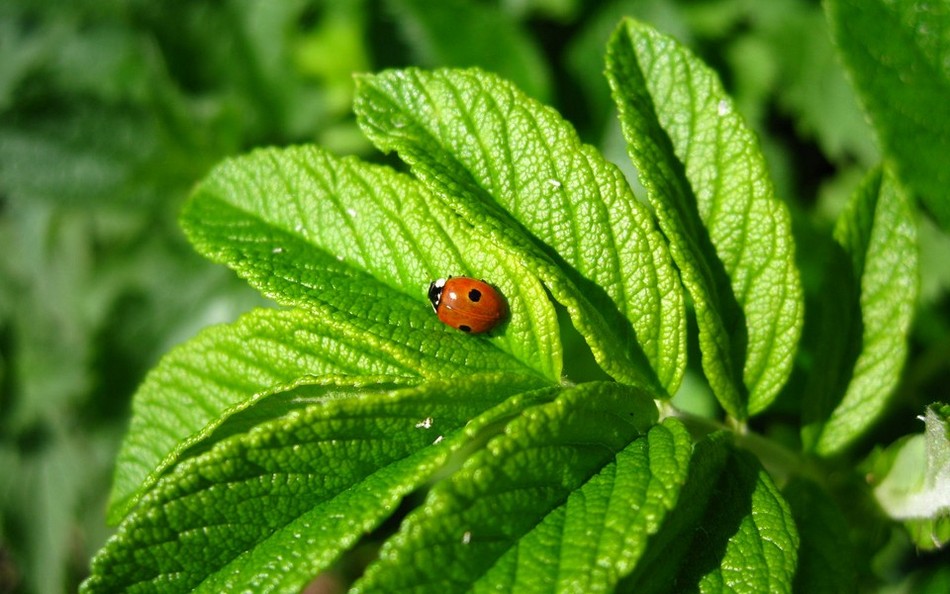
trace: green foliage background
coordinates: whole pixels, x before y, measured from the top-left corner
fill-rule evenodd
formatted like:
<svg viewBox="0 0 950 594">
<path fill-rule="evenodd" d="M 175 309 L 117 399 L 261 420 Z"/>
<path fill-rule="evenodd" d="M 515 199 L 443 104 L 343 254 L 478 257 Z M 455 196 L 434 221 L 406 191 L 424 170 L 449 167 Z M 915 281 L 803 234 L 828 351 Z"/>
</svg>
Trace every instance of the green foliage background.
<svg viewBox="0 0 950 594">
<path fill-rule="evenodd" d="M 89 559 L 106 539 L 105 509 L 115 456 L 128 419 L 131 393 L 162 354 L 212 323 L 231 320 L 264 301 L 226 269 L 201 259 L 186 241 L 177 220 L 188 191 L 222 158 L 265 145 L 316 143 L 336 153 L 384 161 L 357 128 L 352 109 L 355 73 L 405 66 L 480 66 L 507 78 L 531 96 L 558 109 L 576 128 L 582 140 L 597 146 L 620 167 L 630 167 L 603 67 L 605 44 L 621 16 L 631 15 L 677 37 L 717 70 L 738 109 L 759 135 L 779 196 L 790 208 L 808 310 L 820 311 L 826 284 L 819 271 L 850 229 L 832 229 L 847 200 L 880 158 L 881 146 L 900 149 L 910 135 L 887 129 L 876 139 L 832 46 L 829 22 L 819 3 L 802 0 L 611 1 L 549 0 L 448 1 L 392 0 L 322 2 L 249 0 L 144 2 L 136 0 L 9 0 L 0 7 L 0 592 L 72 592 L 87 573 Z M 918 216 L 921 282 L 908 363 L 887 415 L 857 447 L 863 453 L 920 429 L 915 419 L 930 402 L 947 398 L 950 381 L 950 247 L 945 200 L 922 205 L 933 217 Z M 895 587 L 939 587 L 941 576 L 930 569 L 947 560 L 946 552 L 919 556 L 897 530 L 875 542 L 877 575 Z M 709 411 L 715 404 L 701 378 L 700 355 L 690 351 L 690 366 L 676 403 L 690 411 Z M 899 164 L 911 179 L 948 164 L 938 119 L 918 133 L 935 137 L 928 159 Z M 754 428 L 781 441 L 793 389 L 789 388 Z M 575 370 L 575 381 L 601 377 L 593 362 Z M 885 117 L 888 105 L 866 104 L 871 119 Z M 577 340 L 565 342 L 566 359 L 586 348 Z M 804 486 L 791 492 L 803 502 L 819 496 Z M 810 380 L 799 370 L 790 384 L 799 388 Z M 805 344 L 828 344 L 824 337 L 805 335 Z M 847 35 L 849 22 L 831 19 Z"/>
</svg>

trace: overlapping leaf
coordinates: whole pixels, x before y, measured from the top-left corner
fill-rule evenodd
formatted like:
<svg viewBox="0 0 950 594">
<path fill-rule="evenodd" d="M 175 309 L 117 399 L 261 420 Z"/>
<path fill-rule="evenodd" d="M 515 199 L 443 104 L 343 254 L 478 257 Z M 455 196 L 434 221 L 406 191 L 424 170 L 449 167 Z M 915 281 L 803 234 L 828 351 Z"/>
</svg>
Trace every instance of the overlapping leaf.
<svg viewBox="0 0 950 594">
<path fill-rule="evenodd" d="M 678 422 L 669 420 L 641 435 L 626 425 L 625 411 L 633 398 L 620 386 L 586 384 L 548 404 L 533 409 L 507 426 L 505 435 L 497 438 L 447 481 L 436 486 L 426 503 L 407 518 L 400 532 L 382 548 L 381 558 L 353 588 L 360 593 L 400 590 L 422 592 L 469 591 L 566 592 L 669 592 L 671 582 L 678 585 L 673 591 L 790 592 L 796 567 L 798 536 L 788 507 L 763 469 L 750 456 L 734 451 L 716 438 L 693 454 L 689 438 Z"/>
<path fill-rule="evenodd" d="M 674 391 L 681 381 L 685 359 L 685 325 L 681 290 L 666 247 L 646 208 L 636 201 L 620 171 L 589 146 L 581 144 L 575 131 L 559 115 L 530 99 L 507 82 L 477 70 L 442 70 L 428 72 L 411 69 L 360 77 L 355 108 L 364 131 L 384 151 L 396 151 L 425 185 L 488 242 L 500 244 L 543 280 L 550 293 L 570 311 L 572 321 L 590 345 L 599 364 L 616 379 L 650 386 L 657 391 Z"/>
<path fill-rule="evenodd" d="M 532 372 L 551 381 L 560 377 L 560 348 L 556 317 L 540 283 L 491 245 L 480 245 L 457 218 L 429 202 L 417 183 L 388 169 L 334 158 L 315 148 L 264 151 L 220 165 L 197 189 L 183 216 L 183 223 L 199 250 L 230 265 L 269 296 L 307 312 L 258 312 L 232 327 L 213 330 L 164 359 L 137 395 L 132 426 L 123 448 L 112 500 L 111 518 L 116 521 L 170 464 L 232 411 L 303 376 L 328 374 L 389 375 L 396 379 L 442 377 L 482 370 Z M 425 294 L 427 283 L 438 276 L 466 273 L 490 278 L 506 297 L 512 319 L 491 339 L 473 338 L 444 327 L 432 313 Z"/>
<path fill-rule="evenodd" d="M 366 389 L 330 399 L 319 389 L 313 404 L 223 440 L 204 453 L 182 463 L 149 492 L 94 561 L 92 577 L 84 584 L 83 592 L 148 591 L 176 592 L 295 591 L 394 510 L 401 497 L 416 487 L 464 443 L 525 406 L 545 401 L 556 395 L 556 388 L 530 392 L 539 381 L 534 377 L 499 373 L 472 376 L 391 391 Z M 307 397 L 306 386 L 297 386 L 293 398 Z M 458 429 L 480 415 L 464 432 Z"/>
<path fill-rule="evenodd" d="M 628 19 L 619 27 L 608 48 L 608 73 L 631 157 L 651 201 L 696 309 L 705 373 L 720 403 L 733 417 L 744 418 L 768 407 L 789 375 L 802 324 L 803 301 L 787 210 L 775 197 L 763 157 L 751 131 L 745 126 L 715 74 L 684 47 L 646 26 Z"/>
<path fill-rule="evenodd" d="M 220 418 L 231 408 L 308 375 L 331 374 L 386 375 L 406 382 L 418 377 L 413 368 L 384 351 L 369 352 L 362 347 L 361 338 L 345 327 L 329 325 L 300 310 L 282 311 L 262 309 L 247 314 L 232 325 L 211 327 L 191 341 L 168 354 L 148 376 L 136 396 L 130 429 L 119 453 L 111 504 L 110 519 L 116 522 L 199 435 L 202 430 Z"/>
<path fill-rule="evenodd" d="M 656 418 L 657 410 L 648 394 L 619 384 L 587 383 L 562 393 L 554 402 L 529 409 L 465 464 L 461 470 L 435 487 L 427 502 L 406 520 L 401 530 L 381 551 L 381 558 L 354 587 L 355 592 L 407 591 L 426 592 L 491 591 L 605 591 L 635 564 L 647 541 L 674 503 L 686 473 L 691 446 L 689 436 L 676 421 L 652 429 L 648 435 L 643 435 Z"/>
<path fill-rule="evenodd" d="M 767 473 L 751 455 L 734 450 L 727 442 L 728 434 L 718 433 L 697 444 L 690 463 L 689 476 L 679 497 L 680 502 L 651 542 L 646 554 L 633 573 L 621 582 L 618 591 L 645 593 L 686 592 L 729 593 L 791 592 L 797 565 L 799 537 L 790 509 Z"/>
</svg>

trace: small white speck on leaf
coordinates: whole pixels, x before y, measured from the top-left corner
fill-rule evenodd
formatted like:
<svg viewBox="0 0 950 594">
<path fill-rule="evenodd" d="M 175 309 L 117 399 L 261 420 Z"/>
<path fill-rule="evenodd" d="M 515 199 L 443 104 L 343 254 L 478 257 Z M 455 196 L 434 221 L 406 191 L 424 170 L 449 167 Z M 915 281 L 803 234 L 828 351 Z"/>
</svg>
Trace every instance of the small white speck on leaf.
<svg viewBox="0 0 950 594">
<path fill-rule="evenodd" d="M 346 208 L 346 213 L 351 217 L 355 217 L 357 216 L 357 212 L 355 209 L 351 208 Z"/>
<path fill-rule="evenodd" d="M 418 428 L 422 428 L 427 429 L 431 428 L 433 421 L 432 417 L 427 417 L 422 421 L 416 424 L 415 427 Z"/>
<path fill-rule="evenodd" d="M 443 435 L 439 435 L 434 441 L 433 444 L 437 444 L 441 442 L 442 441 L 444 437 Z"/>
<path fill-rule="evenodd" d="M 344 261 L 345 257 L 342 255 L 338 255 L 337 254 L 336 259 L 341 262 Z"/>
<path fill-rule="evenodd" d="M 284 251 L 282 247 L 276 247 L 272 249 L 272 253 L 277 254 L 283 253 L 283 251 Z"/>
<path fill-rule="evenodd" d="M 295 227 L 295 232 L 299 233 L 304 231 L 304 226 L 302 223 L 298 223 Z"/>
<path fill-rule="evenodd" d="M 717 108 L 717 112 L 719 116 L 725 116 L 731 112 L 731 106 L 727 100 L 723 99 L 718 104 Z"/>
<path fill-rule="evenodd" d="M 470 543 L 472 534 L 471 531 L 466 531 L 462 536 L 461 542 L 466 545 Z"/>
<path fill-rule="evenodd" d="M 548 184 L 555 188 L 559 188 L 562 186 L 561 182 L 555 179 L 552 178 L 547 180 Z"/>
</svg>

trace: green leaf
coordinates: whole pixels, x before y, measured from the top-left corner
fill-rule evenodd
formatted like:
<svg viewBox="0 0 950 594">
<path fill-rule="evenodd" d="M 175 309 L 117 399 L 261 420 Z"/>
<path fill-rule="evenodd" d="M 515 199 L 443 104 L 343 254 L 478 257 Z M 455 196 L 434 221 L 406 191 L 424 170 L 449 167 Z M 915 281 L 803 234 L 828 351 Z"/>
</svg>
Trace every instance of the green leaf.
<svg viewBox="0 0 950 594">
<path fill-rule="evenodd" d="M 802 324 L 803 300 L 787 209 L 775 198 L 765 163 L 752 132 L 745 126 L 714 72 L 672 39 L 634 20 L 625 20 L 610 41 L 607 60 L 608 75 L 631 157 L 650 200 L 696 310 L 705 373 L 721 405 L 734 417 L 741 419 L 766 409 L 789 375 Z"/>
<path fill-rule="evenodd" d="M 646 555 L 633 573 L 619 585 L 618 591 L 643 593 L 678 592 L 730 593 L 791 592 L 798 559 L 799 536 L 790 509 L 769 476 L 754 457 L 730 447 L 727 433 L 718 433 L 697 444 L 690 464 L 689 477 L 679 497 L 679 504 L 670 514 L 662 529 L 651 542 Z"/>
<path fill-rule="evenodd" d="M 544 289 L 534 276 L 526 273 L 520 261 L 486 241 L 438 203 L 415 181 L 388 168 L 334 157 L 314 146 L 260 151 L 222 163 L 196 188 L 182 215 L 182 223 L 195 248 L 213 260 L 227 264 L 265 294 L 283 304 L 305 308 L 318 317 L 344 323 L 363 333 L 365 343 L 394 352 L 417 372 L 428 377 L 451 373 L 454 365 L 491 370 L 529 368 L 554 382 L 561 377 L 561 351 L 556 316 Z M 426 297 L 428 284 L 437 278 L 464 274 L 486 279 L 500 290 L 509 305 L 510 320 L 488 339 L 466 336 L 439 323 Z"/>
<path fill-rule="evenodd" d="M 944 229 L 950 229 L 950 202 L 947 198 L 947 189 L 950 185 L 950 172 L 945 157 L 950 153 L 950 116 L 947 109 L 947 98 L 950 94 L 950 7 L 944 2 L 925 3 L 909 0 L 829 0 L 826 4 L 834 38 L 887 156 L 894 160 L 899 178 L 918 195 Z"/>
<path fill-rule="evenodd" d="M 313 576 L 333 563 L 341 553 L 388 516 L 405 494 L 418 487 L 459 448 L 525 406 L 551 399 L 557 389 L 528 392 L 538 381 L 532 377 L 499 373 L 478 375 L 390 391 L 356 391 L 343 397 L 325 398 L 319 388 L 316 403 L 223 440 L 204 453 L 186 461 L 160 480 L 93 561 L 92 576 L 84 583 L 83 592 L 148 591 L 176 592 L 299 591 Z M 294 398 L 307 395 L 304 387 L 296 388 Z M 469 420 L 487 411 L 483 416 L 461 429 Z"/>
<path fill-rule="evenodd" d="M 502 555 L 479 582 L 476 589 L 497 589 L 498 583 L 511 592 L 551 591 L 588 592 L 611 591 L 619 580 L 632 571 L 648 546 L 649 539 L 659 528 L 676 503 L 688 469 L 692 443 L 688 433 L 676 420 L 668 419 L 663 424 L 652 427 L 647 435 L 634 441 L 620 452 L 585 484 L 571 493 L 566 501 L 545 515 L 543 520 Z"/>
<path fill-rule="evenodd" d="M 380 559 L 353 588 L 357 592 L 393 591 L 434 592 L 483 591 L 604 591 L 635 564 L 649 534 L 657 529 L 667 511 L 674 505 L 688 465 L 690 437 L 676 421 L 653 428 L 647 436 L 642 436 L 658 414 L 648 393 L 615 383 L 591 382 L 565 391 L 553 402 L 527 410 L 445 482 L 437 484 L 424 504 L 407 518 L 398 534 L 383 546 Z"/>
<path fill-rule="evenodd" d="M 462 67 L 478 66 L 511 80 L 531 96 L 540 100 L 548 100 L 550 92 L 549 66 L 535 41 L 505 12 L 493 6 L 469 0 L 441 0 L 437 3 L 426 0 L 387 0 L 395 20 L 403 28 L 405 40 L 415 55 L 414 64 L 430 68 L 447 66 Z"/>
<path fill-rule="evenodd" d="M 783 494 L 790 506 L 801 537 L 798 570 L 795 576 L 794 591 L 803 594 L 846 594 L 858 591 L 855 549 L 849 538 L 850 528 L 840 510 L 831 498 L 815 484 L 802 480 L 795 480 L 784 489 Z"/>
<path fill-rule="evenodd" d="M 878 418 L 897 384 L 907 351 L 907 340 L 919 286 L 916 229 L 907 197 L 898 182 L 888 169 L 876 169 L 868 175 L 837 222 L 834 237 L 841 251 L 833 256 L 823 290 L 823 309 L 818 318 L 820 337 L 814 364 L 810 371 L 803 404 L 804 425 L 802 433 L 805 446 L 823 455 L 832 455 L 847 446 Z"/>
<path fill-rule="evenodd" d="M 937 549 L 950 542 L 950 405 L 933 405 L 927 409 L 924 419 L 926 431 L 921 435 L 916 435 L 893 446 L 887 454 L 892 457 L 889 470 L 875 487 L 874 494 L 881 507 L 889 517 L 906 522 L 916 545 L 924 549 Z"/>
<path fill-rule="evenodd" d="M 383 348 L 367 349 L 362 336 L 347 326 L 323 322 L 300 310 L 282 311 L 262 309 L 253 311 L 232 324 L 212 327 L 169 353 L 147 377 L 135 396 L 131 425 L 119 453 L 109 515 L 110 521 L 118 521 L 171 465 L 175 464 L 186 449 L 202 438 L 201 431 L 222 418 L 228 410 L 309 375 L 336 374 L 385 375 L 397 380 L 420 379 L 411 365 Z"/>
<path fill-rule="evenodd" d="M 437 199 L 459 215 L 485 244 L 497 245 L 542 280 L 555 299 L 566 307 L 573 323 L 587 341 L 598 363 L 614 378 L 672 392 L 680 385 L 685 363 L 685 319 L 682 293 L 664 242 L 645 207 L 636 201 L 621 172 L 591 147 L 581 143 L 574 129 L 552 110 L 532 101 L 508 82 L 477 70 L 442 70 L 428 72 L 411 69 L 359 77 L 355 109 L 364 131 L 382 151 L 396 151 Z"/>
</svg>

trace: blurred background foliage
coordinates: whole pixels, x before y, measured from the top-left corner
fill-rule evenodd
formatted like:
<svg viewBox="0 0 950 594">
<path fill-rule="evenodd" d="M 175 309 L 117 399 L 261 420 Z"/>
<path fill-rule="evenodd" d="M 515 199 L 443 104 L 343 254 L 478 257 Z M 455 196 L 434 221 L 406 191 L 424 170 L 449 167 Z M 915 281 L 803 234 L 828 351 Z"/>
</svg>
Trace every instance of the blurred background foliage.
<svg viewBox="0 0 950 594">
<path fill-rule="evenodd" d="M 358 131 L 351 112 L 352 73 L 404 66 L 480 66 L 510 78 L 530 94 L 560 110 L 585 138 L 630 172 L 603 72 L 604 43 L 622 15 L 633 15 L 680 39 L 716 68 L 763 143 L 779 192 L 792 209 L 806 287 L 812 300 L 830 228 L 846 197 L 879 155 L 875 141 L 835 54 L 820 3 L 810 0 L 439 0 L 165 0 L 5 0 L 0 7 L 0 592 L 72 592 L 84 576 L 90 557 L 109 535 L 103 516 L 113 461 L 137 384 L 165 350 L 209 324 L 228 320 L 264 301 L 224 269 L 201 260 L 186 243 L 175 220 L 190 187 L 219 159 L 259 146 L 317 142 L 336 152 L 381 160 Z M 950 282 L 950 238 L 930 222 L 921 218 L 923 289 L 911 358 L 892 422 L 868 439 L 868 447 L 918 429 L 913 420 L 929 402 L 946 396 L 950 342 L 947 288 Z M 680 397 L 685 406 L 704 407 L 702 382 L 693 374 Z M 782 414 L 795 415 L 795 402 L 781 402 L 759 429 L 779 434 Z M 891 567 L 906 560 L 895 553 Z"/>
</svg>

